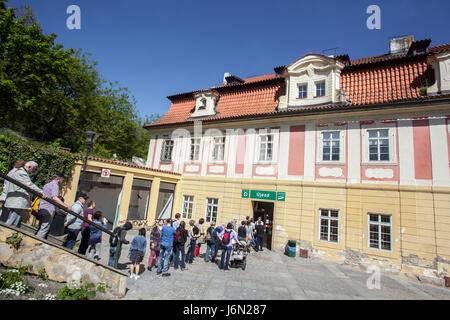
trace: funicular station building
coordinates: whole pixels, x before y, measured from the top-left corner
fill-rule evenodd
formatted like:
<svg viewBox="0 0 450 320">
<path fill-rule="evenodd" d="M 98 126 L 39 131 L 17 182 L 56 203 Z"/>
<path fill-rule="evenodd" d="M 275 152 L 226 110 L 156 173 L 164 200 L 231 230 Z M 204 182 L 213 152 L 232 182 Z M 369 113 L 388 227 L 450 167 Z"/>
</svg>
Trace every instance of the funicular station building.
<svg viewBox="0 0 450 320">
<path fill-rule="evenodd" d="M 309 52 L 287 66 L 275 67 L 273 73 L 245 79 L 226 73 L 223 85 L 169 96 L 171 107 L 159 121 L 145 126 L 151 132 L 147 168 L 181 174 L 174 197 L 173 212 L 180 212 L 184 220 L 204 218 L 207 226 L 214 219 L 219 225 L 235 218 L 240 222 L 247 216 L 263 218 L 267 226 L 266 248 L 282 251 L 288 240 L 297 240 L 297 249 L 307 250 L 309 255 L 347 263 L 373 264 L 393 270 L 440 278 L 448 274 L 450 264 L 450 139 L 449 130 L 450 108 L 450 44 L 431 46 L 431 39 L 416 41 L 411 37 L 390 40 L 386 54 L 351 60 L 349 55 L 331 56 Z"/>
</svg>

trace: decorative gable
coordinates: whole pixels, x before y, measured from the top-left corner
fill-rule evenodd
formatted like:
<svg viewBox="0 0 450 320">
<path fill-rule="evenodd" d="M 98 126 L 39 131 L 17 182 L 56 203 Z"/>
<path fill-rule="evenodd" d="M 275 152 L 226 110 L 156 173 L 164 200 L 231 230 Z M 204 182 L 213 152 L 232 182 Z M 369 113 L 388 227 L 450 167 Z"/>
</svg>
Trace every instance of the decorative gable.
<svg viewBox="0 0 450 320">
<path fill-rule="evenodd" d="M 428 88 L 427 92 L 429 95 L 438 94 L 446 94 L 450 93 L 450 50 L 449 50 L 430 56 L 427 61 L 433 66 L 435 77 L 435 83 Z"/>
<path fill-rule="evenodd" d="M 286 96 L 280 98 L 278 109 L 286 109 L 289 107 L 295 107 L 315 105 L 340 102 L 344 100 L 342 90 L 339 89 L 339 79 L 341 71 L 345 65 L 338 59 L 319 54 L 310 53 L 301 58 L 284 68 L 282 76 L 286 79 Z"/>
<path fill-rule="evenodd" d="M 215 107 L 219 97 L 218 91 L 208 91 L 206 92 L 201 92 L 194 95 L 196 103 L 194 112 L 192 113 L 191 117 L 201 117 L 212 116 L 216 115 Z"/>
</svg>

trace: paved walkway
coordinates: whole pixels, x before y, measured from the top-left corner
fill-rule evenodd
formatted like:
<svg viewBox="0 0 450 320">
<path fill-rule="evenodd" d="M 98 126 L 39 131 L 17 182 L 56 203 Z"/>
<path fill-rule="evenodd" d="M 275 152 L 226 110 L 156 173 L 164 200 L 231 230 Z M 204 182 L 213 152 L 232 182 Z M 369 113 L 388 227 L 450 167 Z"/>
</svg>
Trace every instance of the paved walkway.
<svg viewBox="0 0 450 320">
<path fill-rule="evenodd" d="M 450 289 L 420 282 L 409 278 L 402 274 L 381 274 L 380 289 L 368 289 L 367 282 L 370 275 L 363 268 L 339 264 L 316 258 L 305 259 L 298 257 L 293 258 L 267 250 L 257 253 L 253 252 L 248 256 L 246 270 L 231 268 L 231 272 L 225 273 L 219 270 L 217 265 L 212 263 L 206 263 L 200 258 L 196 258 L 193 264 L 187 265 L 189 269 L 185 271 L 170 269 L 171 277 L 165 277 L 157 276 L 155 267 L 151 273 L 146 269 L 149 254 L 148 249 L 141 268 L 141 276 L 138 280 L 128 279 L 126 299 L 170 299 L 191 300 L 214 299 L 258 300 L 273 299 L 289 300 L 294 299 L 404 299 L 443 299 L 450 300 Z M 107 258 L 109 247 L 108 240 L 103 238 L 102 262 L 107 263 Z M 124 246 L 120 262 L 124 264 L 129 262 L 128 256 L 129 246 Z M 132 239 L 135 232 L 129 232 L 127 239 Z M 205 247 L 200 251 L 204 253 Z"/>
</svg>

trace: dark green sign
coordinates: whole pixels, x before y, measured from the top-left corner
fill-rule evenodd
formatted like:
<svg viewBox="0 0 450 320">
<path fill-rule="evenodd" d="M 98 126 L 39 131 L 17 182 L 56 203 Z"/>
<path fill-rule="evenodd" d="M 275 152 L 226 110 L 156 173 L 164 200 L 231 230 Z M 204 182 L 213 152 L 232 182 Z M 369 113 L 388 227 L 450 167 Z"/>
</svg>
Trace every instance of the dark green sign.
<svg viewBox="0 0 450 320">
<path fill-rule="evenodd" d="M 266 191 L 256 190 L 242 189 L 242 198 L 260 199 L 263 200 L 270 200 L 285 201 L 286 195 L 286 193 L 284 192 Z"/>
</svg>

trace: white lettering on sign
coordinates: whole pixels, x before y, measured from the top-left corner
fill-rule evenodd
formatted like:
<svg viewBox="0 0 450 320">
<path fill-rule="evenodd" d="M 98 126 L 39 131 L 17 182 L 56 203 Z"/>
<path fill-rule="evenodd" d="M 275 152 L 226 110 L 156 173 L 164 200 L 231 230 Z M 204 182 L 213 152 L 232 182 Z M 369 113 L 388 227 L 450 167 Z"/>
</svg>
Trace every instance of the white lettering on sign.
<svg viewBox="0 0 450 320">
<path fill-rule="evenodd" d="M 101 177 L 105 178 L 109 178 L 110 176 L 110 170 L 108 169 L 102 169 L 101 173 Z"/>
</svg>

